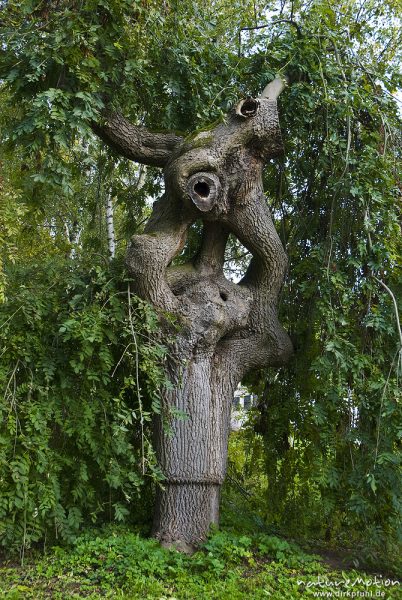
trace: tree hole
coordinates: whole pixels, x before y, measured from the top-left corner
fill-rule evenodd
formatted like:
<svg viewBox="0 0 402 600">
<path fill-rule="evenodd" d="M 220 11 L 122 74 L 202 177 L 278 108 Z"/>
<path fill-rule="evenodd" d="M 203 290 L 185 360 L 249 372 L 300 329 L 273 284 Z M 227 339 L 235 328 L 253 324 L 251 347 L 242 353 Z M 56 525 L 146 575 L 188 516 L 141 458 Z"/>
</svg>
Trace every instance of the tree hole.
<svg viewBox="0 0 402 600">
<path fill-rule="evenodd" d="M 228 296 L 226 292 L 221 291 L 220 294 L 221 299 L 226 302 L 228 300 Z"/>
<path fill-rule="evenodd" d="M 247 98 L 243 103 L 240 110 L 243 115 L 247 117 L 250 117 L 255 115 L 258 109 L 258 101 L 252 98 Z"/>
<path fill-rule="evenodd" d="M 210 188 L 208 184 L 204 181 L 201 180 L 196 182 L 194 186 L 194 190 L 199 196 L 203 198 L 207 198 L 209 196 L 210 192 Z"/>
</svg>

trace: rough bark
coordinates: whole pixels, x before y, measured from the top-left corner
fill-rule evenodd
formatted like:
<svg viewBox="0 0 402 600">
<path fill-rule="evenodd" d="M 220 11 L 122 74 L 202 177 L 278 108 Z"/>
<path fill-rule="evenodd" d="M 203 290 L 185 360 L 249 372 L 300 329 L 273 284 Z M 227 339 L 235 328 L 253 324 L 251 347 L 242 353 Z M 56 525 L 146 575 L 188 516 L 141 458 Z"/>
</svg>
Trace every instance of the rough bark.
<svg viewBox="0 0 402 600">
<path fill-rule="evenodd" d="M 166 193 L 154 206 L 152 215 L 143 234 L 132 237 L 127 257 L 127 264 L 135 282 L 136 293 L 159 309 L 174 313 L 179 320 L 180 330 L 170 350 L 167 369 L 174 388 L 163 393 L 161 417 L 155 422 L 155 442 L 159 460 L 167 482 L 158 494 L 154 523 L 154 535 L 164 543 L 186 549 L 196 546 L 205 538 L 210 524 L 218 522 L 219 490 L 225 476 L 231 405 L 234 392 L 238 383 L 250 369 L 285 363 L 292 351 L 290 340 L 278 320 L 277 305 L 287 263 L 286 255 L 273 224 L 263 191 L 262 174 L 264 162 L 282 152 L 276 97 L 284 85 L 276 80 L 266 87 L 260 99 L 247 98 L 239 102 L 224 122 L 213 129 L 184 139 L 161 134 L 155 142 L 152 159 L 146 153 L 137 128 L 114 118 L 102 132 L 102 137 L 120 149 L 124 155 L 147 164 L 164 164 Z M 253 256 L 247 273 L 239 285 L 228 281 L 223 274 L 224 252 L 229 233 L 233 233 Z M 198 219 L 202 219 L 204 228 L 201 246 L 196 256 L 186 265 L 172 266 L 173 259 L 183 248 L 189 226 Z"/>
<path fill-rule="evenodd" d="M 161 134 L 148 131 L 146 128 L 133 125 L 119 113 L 111 112 L 104 112 L 104 124 L 93 123 L 92 128 L 99 137 L 120 154 L 125 157 L 151 166 L 163 167 L 169 159 L 170 155 L 172 151 L 182 138 L 174 134 L 166 133 Z"/>
</svg>

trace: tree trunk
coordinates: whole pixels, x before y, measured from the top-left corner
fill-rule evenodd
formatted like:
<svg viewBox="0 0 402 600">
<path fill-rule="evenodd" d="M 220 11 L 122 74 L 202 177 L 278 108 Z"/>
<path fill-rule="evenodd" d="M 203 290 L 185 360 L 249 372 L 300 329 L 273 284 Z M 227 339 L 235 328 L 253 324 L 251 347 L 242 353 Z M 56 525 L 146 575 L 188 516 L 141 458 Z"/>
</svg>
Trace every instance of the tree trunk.
<svg viewBox="0 0 402 600">
<path fill-rule="evenodd" d="M 158 458 L 166 480 L 158 493 L 154 522 L 154 535 L 166 545 L 173 545 L 185 551 L 191 550 L 205 538 L 212 523 L 219 523 L 219 490 L 225 476 L 232 398 L 237 385 L 250 369 L 283 364 L 292 352 L 290 340 L 278 321 L 277 306 L 287 263 L 286 256 L 273 224 L 263 191 L 262 174 L 264 162 L 283 152 L 275 98 L 283 87 L 283 82 L 276 80 L 267 86 L 260 98 L 241 100 L 225 121 L 213 129 L 182 140 L 172 135 L 152 134 L 130 124 L 120 115 L 108 115 L 107 125 L 94 127 L 102 138 L 123 154 L 144 163 L 164 166 L 166 193 L 154 206 L 152 215 L 143 234 L 134 236 L 128 249 L 127 264 L 133 278 L 136 293 L 153 304 L 163 315 L 166 311 L 175 314 L 180 329 L 173 344 L 171 327 L 164 325 L 165 339 L 170 348 L 166 371 L 174 387 L 162 393 L 161 414 L 155 424 L 155 442 Z M 239 284 L 228 281 L 223 272 L 225 248 L 229 233 L 234 233 L 253 256 L 246 274 Z M 184 246 L 189 226 L 200 218 L 204 222 L 201 248 L 191 262 L 177 267 L 172 262 Z"/>
<path fill-rule="evenodd" d="M 113 259 L 115 256 L 116 246 L 114 224 L 114 212 L 113 201 L 111 193 L 109 193 L 106 198 L 106 213 L 107 235 L 109 258 Z"/>
<path fill-rule="evenodd" d="M 186 543 L 190 548 L 203 540 L 211 523 L 218 524 L 219 514 L 219 490 L 225 476 L 231 407 L 236 381 L 230 374 L 230 365 L 224 365 L 213 355 L 188 356 L 187 351 L 177 348 L 177 357 L 185 367 L 178 373 L 176 360 L 170 361 L 169 370 L 175 388 L 164 395 L 162 418 L 155 423 L 155 442 L 160 464 L 168 482 L 158 494 L 153 533 L 165 544 Z"/>
</svg>

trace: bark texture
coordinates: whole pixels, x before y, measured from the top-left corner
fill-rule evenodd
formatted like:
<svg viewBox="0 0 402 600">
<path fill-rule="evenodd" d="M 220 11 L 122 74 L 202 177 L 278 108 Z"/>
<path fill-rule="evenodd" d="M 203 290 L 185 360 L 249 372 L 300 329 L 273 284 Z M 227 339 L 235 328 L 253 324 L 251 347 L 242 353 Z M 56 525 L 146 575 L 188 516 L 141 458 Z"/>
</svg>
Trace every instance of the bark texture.
<svg viewBox="0 0 402 600">
<path fill-rule="evenodd" d="M 231 405 L 236 386 L 250 369 L 285 363 L 292 351 L 291 343 L 277 316 L 278 300 L 287 264 L 286 255 L 273 224 L 263 191 L 262 174 L 264 162 L 282 152 L 276 97 L 284 85 L 276 80 L 266 88 L 260 98 L 247 98 L 239 102 L 224 122 L 213 129 L 184 139 L 161 134 L 148 146 L 143 133 L 120 117 L 114 116 L 99 133 L 124 155 L 142 162 L 164 166 L 166 193 L 154 206 L 152 215 L 143 233 L 132 238 L 127 257 L 127 264 L 135 282 L 136 293 L 159 309 L 174 313 L 180 322 L 180 330 L 170 351 L 166 369 L 174 387 L 163 394 L 161 418 L 155 423 L 155 440 L 158 457 L 167 482 L 158 494 L 154 523 L 154 535 L 164 543 L 187 549 L 196 546 L 205 538 L 210 524 L 218 522 L 219 490 L 225 476 Z M 223 274 L 224 254 L 229 233 L 233 233 L 253 256 L 246 275 L 238 285 L 228 281 Z M 172 261 L 184 246 L 189 226 L 200 218 L 203 222 L 203 235 L 200 250 L 190 263 L 172 267 Z"/>
<path fill-rule="evenodd" d="M 93 123 L 92 128 L 97 135 L 111 147 L 115 149 L 118 153 L 125 157 L 142 163 L 148 165 L 163 167 L 168 160 L 171 152 L 177 144 L 181 141 L 180 137 L 173 134 L 166 133 L 162 134 L 149 132 L 146 128 L 133 125 L 119 113 L 109 112 L 105 112 L 103 124 Z"/>
</svg>

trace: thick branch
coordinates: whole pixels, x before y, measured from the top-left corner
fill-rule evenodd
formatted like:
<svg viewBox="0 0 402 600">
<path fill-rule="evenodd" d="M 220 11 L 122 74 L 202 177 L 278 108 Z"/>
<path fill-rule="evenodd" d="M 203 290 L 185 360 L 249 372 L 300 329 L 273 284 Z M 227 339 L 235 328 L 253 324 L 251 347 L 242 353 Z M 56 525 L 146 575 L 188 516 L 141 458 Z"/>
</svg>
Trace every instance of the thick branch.
<svg viewBox="0 0 402 600">
<path fill-rule="evenodd" d="M 143 127 L 133 125 L 124 117 L 118 113 L 106 113 L 104 124 L 92 123 L 92 129 L 103 141 L 123 156 L 130 159 L 143 164 L 160 167 L 164 167 L 176 146 L 182 141 L 182 138 L 172 133 L 153 133 Z"/>
<path fill-rule="evenodd" d="M 229 234 L 229 230 L 224 227 L 220 222 L 205 222 L 204 227 L 201 247 L 198 254 L 195 258 L 195 265 L 198 271 L 205 274 L 221 273 L 225 259 L 225 250 L 227 241 Z"/>
<path fill-rule="evenodd" d="M 237 364 L 243 376 L 250 368 L 258 368 L 269 365 L 280 365 L 287 361 L 292 351 L 291 341 L 278 320 L 277 311 L 278 300 L 287 266 L 286 255 L 274 226 L 262 189 L 262 180 L 255 174 L 257 179 L 253 196 L 249 196 L 246 203 L 229 214 L 228 219 L 229 228 L 253 255 L 249 268 L 239 287 L 244 287 L 250 291 L 253 299 L 247 326 L 241 331 L 237 331 L 223 339 L 217 351 L 222 356 L 229 355 L 232 364 Z"/>
<path fill-rule="evenodd" d="M 182 249 L 186 239 L 189 222 L 181 218 L 180 206 L 176 203 L 170 202 L 168 197 L 164 196 L 154 204 L 153 213 L 145 228 L 144 234 L 133 236 L 127 252 L 127 264 L 134 279 L 134 290 L 140 296 L 165 311 L 172 311 L 177 310 L 177 300 L 173 294 L 166 280 L 166 269 L 171 261 Z"/>
</svg>

